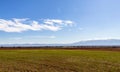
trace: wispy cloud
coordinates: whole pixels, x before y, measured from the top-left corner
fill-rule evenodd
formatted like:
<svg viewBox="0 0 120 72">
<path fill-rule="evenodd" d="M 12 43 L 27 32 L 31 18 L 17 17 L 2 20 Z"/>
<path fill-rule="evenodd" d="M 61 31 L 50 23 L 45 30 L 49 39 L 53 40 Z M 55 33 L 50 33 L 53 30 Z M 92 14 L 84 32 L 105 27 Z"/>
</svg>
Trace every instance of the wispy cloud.
<svg viewBox="0 0 120 72">
<path fill-rule="evenodd" d="M 22 37 L 10 37 L 12 38 L 8 38 L 11 40 L 22 40 Z"/>
<path fill-rule="evenodd" d="M 47 36 L 29 36 L 17 37 L 11 37 L 7 39 L 13 40 L 17 40 L 30 39 L 55 39 L 57 37 L 53 35 L 49 35 Z"/>
<path fill-rule="evenodd" d="M 64 25 L 72 25 L 73 23 L 73 22 L 69 20 L 65 20 L 55 19 L 45 19 L 44 22 L 46 24 L 55 25 L 53 24 Z"/>
<path fill-rule="evenodd" d="M 32 39 L 38 38 L 36 39 L 40 38 L 45 39 L 43 38 L 48 39 L 53 39 L 57 37 L 53 35 L 49 35 L 51 36 L 30 36 L 28 37 L 27 35 L 27 38 L 34 38 Z"/>
<path fill-rule="evenodd" d="M 10 32 L 21 32 L 30 30 L 35 31 L 48 30 L 53 31 L 57 31 L 62 29 L 63 27 L 68 26 L 72 26 L 74 24 L 73 21 L 69 20 L 65 20 L 55 19 L 43 19 L 42 21 L 32 20 L 26 18 L 22 19 L 12 18 L 14 19 L 8 20 L 4 19 L 0 19 L 0 29 L 1 31 Z"/>
<path fill-rule="evenodd" d="M 78 30 L 83 30 L 83 28 L 78 28 Z"/>
<path fill-rule="evenodd" d="M 119 40 L 120 38 L 108 37 L 95 37 L 97 38 L 85 39 L 84 39 L 80 41 L 84 41 L 97 40 Z"/>
</svg>

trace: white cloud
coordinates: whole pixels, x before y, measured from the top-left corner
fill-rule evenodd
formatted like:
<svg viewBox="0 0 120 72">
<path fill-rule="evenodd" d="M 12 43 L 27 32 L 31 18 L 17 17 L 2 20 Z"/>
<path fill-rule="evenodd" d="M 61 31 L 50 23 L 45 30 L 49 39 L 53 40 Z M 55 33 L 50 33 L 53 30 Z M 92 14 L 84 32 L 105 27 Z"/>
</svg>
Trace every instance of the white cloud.
<svg viewBox="0 0 120 72">
<path fill-rule="evenodd" d="M 60 30 L 65 26 L 71 26 L 73 23 L 73 21 L 67 20 L 53 19 L 43 19 L 41 23 L 39 21 L 27 19 L 28 18 L 21 19 L 17 19 L 15 18 L 11 20 L 0 19 L 0 29 L 1 31 L 10 32 L 21 32 L 29 30 L 37 31 L 44 30 L 56 31 Z"/>
<path fill-rule="evenodd" d="M 44 22 L 46 24 L 50 24 L 51 25 L 55 24 L 64 25 L 72 25 L 73 23 L 73 21 L 67 20 L 54 19 L 45 19 Z"/>
<path fill-rule="evenodd" d="M 45 19 L 44 22 L 46 24 L 51 24 L 49 25 L 58 24 L 62 24 L 64 22 L 62 20 L 54 19 Z"/>
<path fill-rule="evenodd" d="M 22 40 L 22 37 L 13 37 L 11 38 L 8 39 L 15 40 Z"/>
<path fill-rule="evenodd" d="M 55 36 L 50 36 L 49 38 L 53 39 L 57 37 Z"/>
<path fill-rule="evenodd" d="M 84 39 L 80 41 L 84 41 L 97 40 L 109 40 L 114 39 L 118 39 L 120 38 L 108 37 L 99 37 L 97 38 L 98 37 L 90 39 Z"/>
<path fill-rule="evenodd" d="M 48 39 L 53 39 L 57 37 L 53 35 L 48 35 L 50 36 L 27 36 L 23 38 L 29 38 L 36 39 L 40 38 L 38 39 L 42 38 L 43 40 L 43 38 Z"/>
</svg>

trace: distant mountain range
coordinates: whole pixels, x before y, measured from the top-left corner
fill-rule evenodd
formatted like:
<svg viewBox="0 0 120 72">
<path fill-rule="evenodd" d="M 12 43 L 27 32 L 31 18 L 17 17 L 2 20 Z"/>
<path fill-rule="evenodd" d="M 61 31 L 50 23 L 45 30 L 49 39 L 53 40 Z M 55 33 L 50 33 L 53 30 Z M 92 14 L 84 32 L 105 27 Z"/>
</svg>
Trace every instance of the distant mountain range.
<svg viewBox="0 0 120 72">
<path fill-rule="evenodd" d="M 6 47 L 13 46 L 120 46 L 120 40 L 118 39 L 110 39 L 106 40 L 91 40 L 81 41 L 69 44 L 0 44 L 0 46 L 8 46 Z"/>
<path fill-rule="evenodd" d="M 77 42 L 72 44 L 73 45 L 79 45 L 77 46 L 81 45 L 79 46 L 83 45 L 81 46 L 87 46 L 85 45 L 90 46 L 120 46 L 120 40 L 118 39 L 108 39 L 106 40 L 89 40 Z"/>
</svg>

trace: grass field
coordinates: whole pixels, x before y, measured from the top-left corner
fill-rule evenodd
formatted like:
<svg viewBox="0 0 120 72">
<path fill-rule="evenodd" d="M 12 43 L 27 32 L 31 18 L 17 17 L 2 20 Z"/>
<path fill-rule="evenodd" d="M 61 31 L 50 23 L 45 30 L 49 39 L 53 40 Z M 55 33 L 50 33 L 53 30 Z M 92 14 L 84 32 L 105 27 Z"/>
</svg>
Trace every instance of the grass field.
<svg viewBox="0 0 120 72">
<path fill-rule="evenodd" d="M 120 52 L 114 51 L 100 51 L 76 50 L 47 50 L 37 49 L 35 50 L 0 50 L 0 72 L 120 72 Z"/>
</svg>

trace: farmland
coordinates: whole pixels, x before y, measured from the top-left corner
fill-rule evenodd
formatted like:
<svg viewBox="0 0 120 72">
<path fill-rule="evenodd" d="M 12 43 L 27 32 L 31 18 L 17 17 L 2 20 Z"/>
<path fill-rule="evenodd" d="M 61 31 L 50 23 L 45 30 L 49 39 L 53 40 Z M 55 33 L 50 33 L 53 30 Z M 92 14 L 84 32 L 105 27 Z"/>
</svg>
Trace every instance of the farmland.
<svg viewBox="0 0 120 72">
<path fill-rule="evenodd" d="M 29 49 L 25 48 L 21 49 L 8 49 L 10 48 L 2 49 L 4 48 L 0 49 L 0 72 L 120 72 L 120 51 L 116 50 L 117 51 L 109 49 L 107 50 L 99 50 L 91 49 L 93 50 L 88 49 L 84 50 L 86 49 L 42 49 Z"/>
</svg>

